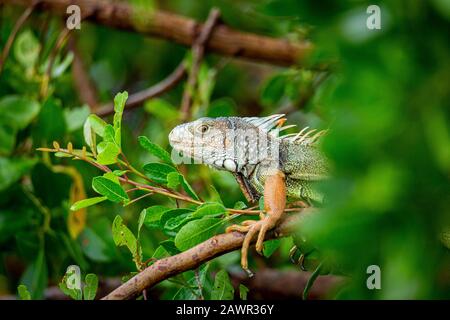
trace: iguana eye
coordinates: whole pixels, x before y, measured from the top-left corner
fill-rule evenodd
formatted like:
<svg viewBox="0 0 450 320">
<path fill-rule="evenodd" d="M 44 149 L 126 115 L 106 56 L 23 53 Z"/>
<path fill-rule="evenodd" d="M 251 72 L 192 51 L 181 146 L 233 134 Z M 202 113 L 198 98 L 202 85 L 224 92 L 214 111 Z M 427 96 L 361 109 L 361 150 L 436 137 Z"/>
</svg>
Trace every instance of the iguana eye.
<svg viewBox="0 0 450 320">
<path fill-rule="evenodd" d="M 197 130 L 199 133 L 203 133 L 202 134 L 207 132 L 209 130 L 209 126 L 205 124 L 202 125 L 201 124 L 198 128 L 197 126 Z"/>
</svg>

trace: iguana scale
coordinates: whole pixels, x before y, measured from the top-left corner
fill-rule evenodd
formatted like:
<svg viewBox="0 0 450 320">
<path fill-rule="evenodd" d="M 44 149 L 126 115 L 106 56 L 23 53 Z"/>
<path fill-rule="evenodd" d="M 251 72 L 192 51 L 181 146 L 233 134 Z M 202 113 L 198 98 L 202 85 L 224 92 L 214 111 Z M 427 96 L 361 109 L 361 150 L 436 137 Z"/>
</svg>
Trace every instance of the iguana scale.
<svg viewBox="0 0 450 320">
<path fill-rule="evenodd" d="M 326 178 L 328 174 L 328 164 L 325 158 L 320 152 L 317 145 L 318 138 L 326 132 L 304 129 L 295 134 L 280 135 L 281 132 L 294 126 L 283 126 L 286 120 L 282 114 L 265 117 L 236 117 L 202 118 L 195 121 L 179 125 L 172 130 L 169 136 L 169 141 L 174 150 L 180 152 L 185 156 L 218 169 L 232 172 L 249 202 L 256 202 L 263 194 L 264 198 L 264 210 L 267 214 L 261 214 L 260 221 L 252 220 L 245 221 L 240 225 L 234 225 L 227 228 L 227 232 L 234 231 L 247 232 L 242 248 L 241 264 L 244 270 L 248 271 L 248 264 L 247 260 L 248 248 L 255 235 L 259 232 L 256 245 L 257 252 L 262 253 L 264 237 L 267 231 L 274 227 L 280 219 L 284 212 L 287 198 L 302 200 L 311 203 L 321 203 L 323 197 L 314 187 L 315 183 Z"/>
</svg>

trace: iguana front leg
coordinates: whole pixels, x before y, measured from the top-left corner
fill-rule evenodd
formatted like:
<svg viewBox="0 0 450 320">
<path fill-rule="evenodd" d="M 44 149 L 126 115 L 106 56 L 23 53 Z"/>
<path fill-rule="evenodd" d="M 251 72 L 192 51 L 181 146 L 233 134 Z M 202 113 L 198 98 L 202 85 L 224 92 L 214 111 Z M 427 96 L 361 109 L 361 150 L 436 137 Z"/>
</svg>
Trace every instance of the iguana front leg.
<svg viewBox="0 0 450 320">
<path fill-rule="evenodd" d="M 242 222 L 242 225 L 234 225 L 227 228 L 226 232 L 236 231 L 243 232 L 247 232 L 242 246 L 241 261 L 241 265 L 244 270 L 250 273 L 248 269 L 248 249 L 253 238 L 259 232 L 256 245 L 257 252 L 262 253 L 263 248 L 263 244 L 267 231 L 275 227 L 282 216 L 286 205 L 286 191 L 285 176 L 281 171 L 277 170 L 275 173 L 267 177 L 264 186 L 264 210 L 267 214 L 259 221 L 250 220 Z"/>
</svg>

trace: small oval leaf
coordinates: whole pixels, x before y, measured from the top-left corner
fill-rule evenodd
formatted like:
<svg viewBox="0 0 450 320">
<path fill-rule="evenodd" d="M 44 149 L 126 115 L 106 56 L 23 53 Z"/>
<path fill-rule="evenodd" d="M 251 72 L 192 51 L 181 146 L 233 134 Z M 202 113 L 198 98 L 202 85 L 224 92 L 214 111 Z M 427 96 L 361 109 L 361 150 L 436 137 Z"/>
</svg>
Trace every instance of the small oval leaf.
<svg viewBox="0 0 450 320">
<path fill-rule="evenodd" d="M 107 197 L 103 196 L 101 197 L 97 197 L 89 198 L 78 201 L 73 204 L 70 208 L 71 211 L 77 211 L 84 208 L 94 205 L 103 201 L 107 199 Z"/>
<path fill-rule="evenodd" d="M 109 200 L 117 203 L 122 201 L 127 202 L 129 201 L 129 197 L 122 187 L 118 184 L 104 177 L 95 177 L 92 181 L 92 186 L 95 191 L 100 194 L 104 196 Z"/>
</svg>

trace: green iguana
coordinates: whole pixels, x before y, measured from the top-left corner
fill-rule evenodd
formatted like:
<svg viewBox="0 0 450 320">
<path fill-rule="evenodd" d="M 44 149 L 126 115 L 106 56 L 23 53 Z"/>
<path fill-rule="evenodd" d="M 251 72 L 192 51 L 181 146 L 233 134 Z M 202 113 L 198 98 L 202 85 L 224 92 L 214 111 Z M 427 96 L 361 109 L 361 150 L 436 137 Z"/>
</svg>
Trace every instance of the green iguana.
<svg viewBox="0 0 450 320">
<path fill-rule="evenodd" d="M 286 120 L 282 114 L 265 117 L 242 117 L 201 118 L 195 121 L 179 125 L 172 130 L 169 136 L 170 145 L 177 151 L 199 163 L 207 164 L 215 168 L 232 172 L 249 202 L 256 202 L 263 194 L 264 198 L 264 210 L 267 214 L 260 214 L 261 221 L 248 220 L 239 225 L 233 225 L 227 228 L 227 232 L 236 231 L 247 233 L 242 246 L 241 266 L 249 273 L 247 257 L 248 248 L 254 236 L 259 232 L 256 245 L 256 250 L 261 253 L 266 232 L 275 226 L 284 212 L 287 198 L 301 200 L 311 203 L 322 203 L 322 195 L 314 189 L 314 183 L 326 178 L 328 174 L 328 163 L 317 147 L 318 138 L 323 135 L 325 131 L 310 130 L 306 128 L 295 134 L 280 135 L 280 132 L 294 126 L 283 126 Z"/>
</svg>

